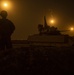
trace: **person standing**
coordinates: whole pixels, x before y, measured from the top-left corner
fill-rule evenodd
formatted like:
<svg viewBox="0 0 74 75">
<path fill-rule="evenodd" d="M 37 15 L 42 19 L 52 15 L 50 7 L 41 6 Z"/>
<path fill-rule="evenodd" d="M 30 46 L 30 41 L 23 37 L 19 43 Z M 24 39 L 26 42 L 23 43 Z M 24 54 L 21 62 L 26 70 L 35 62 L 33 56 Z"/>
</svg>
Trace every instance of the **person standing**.
<svg viewBox="0 0 74 75">
<path fill-rule="evenodd" d="M 7 49 L 11 49 L 12 47 L 11 36 L 15 29 L 15 27 L 13 23 L 8 19 L 7 18 L 8 14 L 7 11 L 3 10 L 4 11 L 1 11 L 0 15 L 2 18 L 0 20 L 0 49 L 4 50 Z"/>
</svg>

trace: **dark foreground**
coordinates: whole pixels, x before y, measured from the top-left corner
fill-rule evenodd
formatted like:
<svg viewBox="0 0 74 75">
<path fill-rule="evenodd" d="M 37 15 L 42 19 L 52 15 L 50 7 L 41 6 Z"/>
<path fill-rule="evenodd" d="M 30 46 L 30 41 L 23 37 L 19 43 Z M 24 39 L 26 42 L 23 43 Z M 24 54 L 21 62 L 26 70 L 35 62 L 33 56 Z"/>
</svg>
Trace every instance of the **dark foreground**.
<svg viewBox="0 0 74 75">
<path fill-rule="evenodd" d="M 67 48 L 63 47 L 61 48 L 44 48 L 46 49 L 42 48 L 38 48 L 40 49 L 36 48 L 35 49 L 33 48 L 21 48 L 15 49 L 4 51 L 0 51 L 0 75 L 66 75 L 66 74 L 70 75 L 74 75 L 74 47 L 69 47 Z"/>
</svg>

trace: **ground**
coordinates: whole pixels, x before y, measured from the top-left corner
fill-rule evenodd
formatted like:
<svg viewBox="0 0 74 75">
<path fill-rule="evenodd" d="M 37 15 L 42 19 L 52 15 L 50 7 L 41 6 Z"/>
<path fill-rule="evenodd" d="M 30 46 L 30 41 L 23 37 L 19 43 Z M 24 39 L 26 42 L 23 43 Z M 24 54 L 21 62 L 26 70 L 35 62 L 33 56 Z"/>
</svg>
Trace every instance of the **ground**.
<svg viewBox="0 0 74 75">
<path fill-rule="evenodd" d="M 73 75 L 74 73 L 74 47 L 67 47 L 57 48 L 53 47 L 45 48 L 46 49 L 42 48 L 43 49 L 39 48 L 40 49 L 36 48 L 26 47 L 28 48 L 24 47 L 23 48 L 19 48 L 3 51 L 1 49 L 0 54 L 0 75 L 7 75 L 5 74 L 10 75 L 32 75 L 30 74 L 35 75 L 66 75 L 64 74 Z"/>
</svg>

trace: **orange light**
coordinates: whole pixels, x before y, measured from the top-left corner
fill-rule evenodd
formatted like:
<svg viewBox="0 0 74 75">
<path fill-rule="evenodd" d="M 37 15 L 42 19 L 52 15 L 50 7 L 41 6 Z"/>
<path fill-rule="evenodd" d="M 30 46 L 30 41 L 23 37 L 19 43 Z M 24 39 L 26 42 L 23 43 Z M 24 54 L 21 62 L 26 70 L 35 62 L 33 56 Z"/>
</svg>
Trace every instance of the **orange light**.
<svg viewBox="0 0 74 75">
<path fill-rule="evenodd" d="M 72 26 L 70 29 L 72 32 L 74 29 Z"/>
<path fill-rule="evenodd" d="M 54 22 L 53 18 L 50 22 L 51 23 L 53 24 Z"/>
<path fill-rule="evenodd" d="M 1 10 L 7 10 L 11 9 L 11 5 L 12 5 L 10 1 L 2 1 L 1 4 Z"/>
<path fill-rule="evenodd" d="M 5 8 L 6 7 L 9 5 L 6 3 L 3 4 Z"/>
</svg>

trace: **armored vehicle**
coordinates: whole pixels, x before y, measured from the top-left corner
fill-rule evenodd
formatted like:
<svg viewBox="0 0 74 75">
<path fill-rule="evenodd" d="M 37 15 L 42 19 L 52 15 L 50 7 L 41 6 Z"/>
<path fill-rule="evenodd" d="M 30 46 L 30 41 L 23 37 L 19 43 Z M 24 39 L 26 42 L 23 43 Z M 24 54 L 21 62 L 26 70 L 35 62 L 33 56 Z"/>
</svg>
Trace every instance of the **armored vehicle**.
<svg viewBox="0 0 74 75">
<path fill-rule="evenodd" d="M 30 35 L 27 40 L 28 40 L 30 46 L 37 47 L 60 47 L 64 46 L 68 47 L 73 45 L 73 42 L 70 36 L 68 35 L 64 35 L 60 33 L 62 32 L 58 30 L 57 27 L 52 26 L 51 28 L 48 24 L 47 26 L 47 24 L 45 16 L 44 17 L 44 25 L 39 24 L 38 27 L 39 34 Z"/>
</svg>

